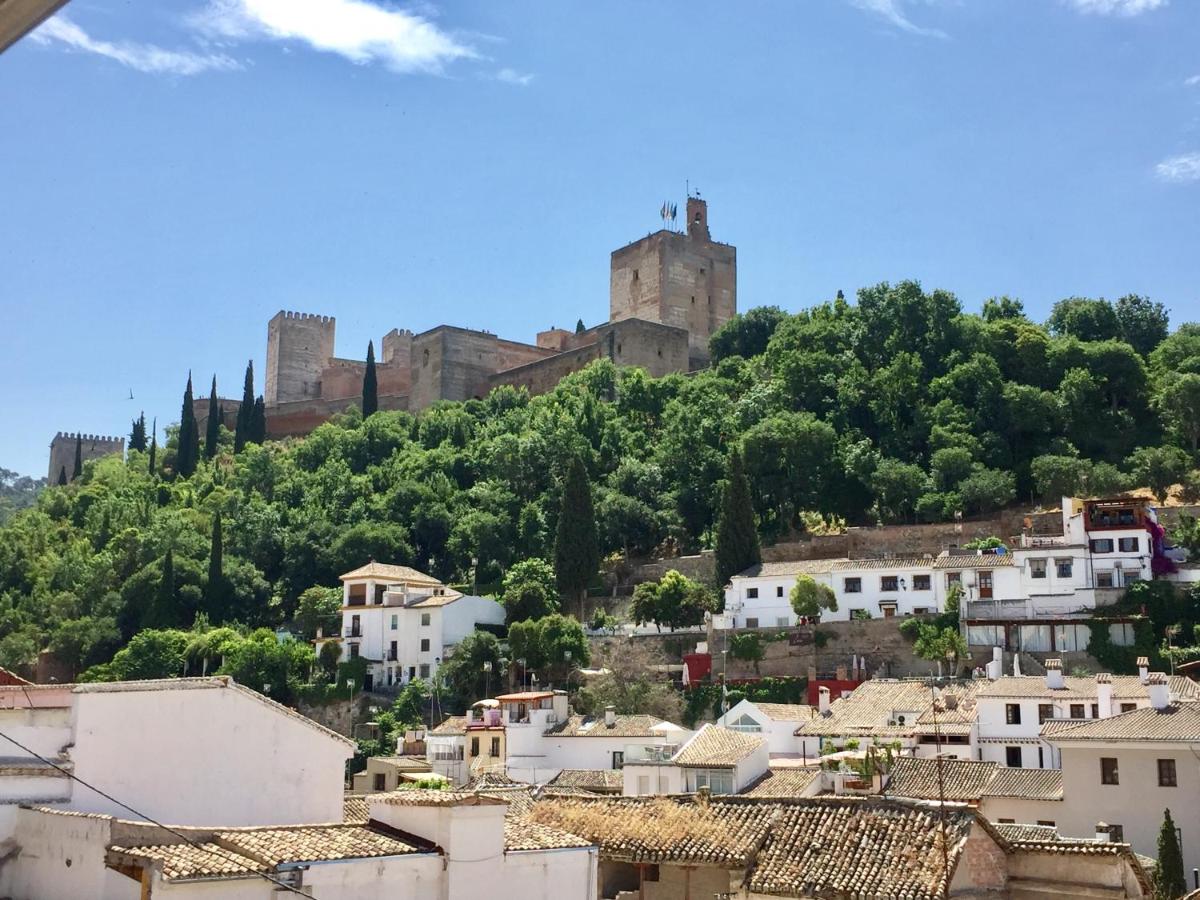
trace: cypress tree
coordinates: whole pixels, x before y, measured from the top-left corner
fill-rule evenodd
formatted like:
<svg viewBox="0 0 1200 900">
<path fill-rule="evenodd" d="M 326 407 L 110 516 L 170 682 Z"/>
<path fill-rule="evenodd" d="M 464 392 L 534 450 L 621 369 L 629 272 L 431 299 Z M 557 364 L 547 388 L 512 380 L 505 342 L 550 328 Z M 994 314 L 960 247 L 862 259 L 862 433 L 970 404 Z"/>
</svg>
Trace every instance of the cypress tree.
<svg viewBox="0 0 1200 900">
<path fill-rule="evenodd" d="M 1175 900 L 1187 893 L 1187 888 L 1180 844 L 1177 831 L 1169 810 L 1165 809 L 1157 844 L 1157 866 L 1154 876 L 1154 900 Z"/>
<path fill-rule="evenodd" d="M 584 602 L 588 584 L 598 570 L 600 561 L 599 545 L 589 479 L 582 460 L 577 456 L 572 458 L 565 476 L 555 542 L 555 573 L 557 586 L 562 593 L 579 602 L 580 620 L 584 621 Z"/>
<path fill-rule="evenodd" d="M 583 333 L 586 329 L 585 324 L 581 318 L 577 320 L 575 330 L 576 334 Z"/>
<path fill-rule="evenodd" d="M 199 457 L 199 435 L 194 413 L 192 380 L 190 371 L 184 395 L 179 428 L 175 470 L 177 475 L 188 478 L 195 472 Z"/>
<path fill-rule="evenodd" d="M 364 419 L 375 413 L 378 409 L 378 390 L 373 341 L 369 341 L 366 362 L 366 367 L 362 390 L 362 414 Z"/>
<path fill-rule="evenodd" d="M 149 449 L 148 472 L 153 477 L 156 473 L 157 435 L 156 417 L 153 421 L 153 430 Z"/>
<path fill-rule="evenodd" d="M 206 424 L 206 432 L 204 452 L 207 459 L 213 459 L 218 449 L 221 420 L 221 413 L 217 394 L 216 379 L 214 374 L 212 381 L 211 391 L 208 403 L 208 418 Z"/>
<path fill-rule="evenodd" d="M 133 420 L 129 443 L 129 449 L 143 452 L 147 449 L 146 426 L 143 411 L 136 420 Z"/>
<path fill-rule="evenodd" d="M 762 561 L 751 500 L 749 485 L 739 451 L 735 448 L 730 454 L 728 472 L 722 492 L 715 544 L 715 564 L 718 589 L 728 583 L 732 576 Z"/>
<path fill-rule="evenodd" d="M 263 397 L 259 396 L 253 403 L 249 424 L 248 441 L 260 444 L 264 443 L 266 439 L 266 429 L 265 406 Z"/>
<path fill-rule="evenodd" d="M 160 582 L 155 601 L 155 609 L 150 626 L 155 627 L 173 620 L 175 609 L 175 578 L 173 556 L 173 549 L 169 548 L 163 558 Z"/>
<path fill-rule="evenodd" d="M 223 548 L 222 519 L 219 512 L 214 516 L 213 521 L 207 582 L 205 586 L 205 611 L 213 622 L 224 621 L 227 617 L 226 600 L 227 594 L 226 583 L 223 572 Z"/>
<path fill-rule="evenodd" d="M 235 423 L 234 447 L 235 453 L 241 452 L 249 438 L 255 399 L 253 381 L 253 363 L 251 359 L 247 365 L 245 374 L 243 395 Z"/>
<path fill-rule="evenodd" d="M 81 477 L 83 468 L 82 453 L 82 439 L 80 435 L 77 435 L 77 439 L 75 451 L 74 464 L 72 476 L 72 481 Z"/>
<path fill-rule="evenodd" d="M 65 465 L 60 468 L 60 473 L 57 482 L 59 486 L 64 486 L 68 484 L 68 480 Z"/>
</svg>

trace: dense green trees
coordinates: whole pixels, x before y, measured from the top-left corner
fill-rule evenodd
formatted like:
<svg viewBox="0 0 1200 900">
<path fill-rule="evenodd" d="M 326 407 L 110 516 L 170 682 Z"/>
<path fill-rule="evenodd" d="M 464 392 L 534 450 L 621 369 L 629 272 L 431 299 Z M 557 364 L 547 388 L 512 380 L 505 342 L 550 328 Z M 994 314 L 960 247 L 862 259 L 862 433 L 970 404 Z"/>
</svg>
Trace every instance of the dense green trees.
<svg viewBox="0 0 1200 900">
<path fill-rule="evenodd" d="M 837 611 L 836 595 L 829 586 L 819 583 L 809 575 L 801 574 L 798 578 L 789 595 L 789 602 L 797 617 L 816 619 L 826 611 Z"/>
<path fill-rule="evenodd" d="M 553 567 L 543 559 L 531 558 L 514 563 L 505 575 L 498 600 L 504 605 L 509 623 L 541 618 L 559 611 L 559 601 Z"/>
<path fill-rule="evenodd" d="M 699 625 L 704 621 L 704 613 L 715 609 L 717 604 L 714 591 L 709 587 L 686 577 L 672 568 L 658 582 L 645 582 L 636 587 L 630 611 L 631 616 L 637 624 L 653 622 L 660 628 L 675 628 Z"/>
<path fill-rule="evenodd" d="M 144 452 L 147 448 L 146 425 L 144 412 L 141 412 L 138 419 L 133 420 L 131 430 L 129 441 L 127 446 L 129 450 Z"/>
</svg>

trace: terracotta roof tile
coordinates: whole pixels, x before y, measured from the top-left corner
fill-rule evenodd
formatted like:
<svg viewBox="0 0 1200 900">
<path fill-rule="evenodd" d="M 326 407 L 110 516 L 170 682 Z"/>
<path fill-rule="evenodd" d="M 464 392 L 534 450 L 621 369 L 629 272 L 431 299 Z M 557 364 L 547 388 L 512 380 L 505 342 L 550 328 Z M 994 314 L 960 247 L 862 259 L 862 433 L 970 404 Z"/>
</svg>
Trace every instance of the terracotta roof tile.
<svg viewBox="0 0 1200 900">
<path fill-rule="evenodd" d="M 623 788 L 623 774 L 617 770 L 564 769 L 548 783 L 558 787 L 576 788 L 584 790 L 602 793 L 620 793 Z"/>
<path fill-rule="evenodd" d="M 1045 697 L 1049 699 L 1096 699 L 1098 695 L 1094 677 L 1063 676 L 1064 687 L 1060 689 L 1047 688 L 1044 676 L 1005 676 L 981 686 L 977 693 L 977 698 L 1024 698 Z M 1149 699 L 1148 687 L 1142 684 L 1138 676 L 1124 676 L 1118 675 L 1111 678 L 1113 699 Z M 1200 685 L 1183 676 L 1170 676 L 1168 682 L 1172 696 L 1182 699 L 1200 699 Z"/>
<path fill-rule="evenodd" d="M 820 770 L 815 768 L 788 767 L 771 769 L 748 789 L 742 792 L 743 796 L 766 798 L 786 798 L 807 796 L 812 784 L 820 779 Z"/>
<path fill-rule="evenodd" d="M 505 818 L 504 833 L 506 852 L 544 850 L 589 847 L 594 845 L 585 839 L 557 828 L 521 817 L 510 816 Z"/>
<path fill-rule="evenodd" d="M 1058 841 L 1061 837 L 1056 826 L 1042 825 L 1032 825 L 1016 823 L 993 823 L 993 826 L 999 834 L 1007 840 L 1015 842 L 1040 841 Z"/>
<path fill-rule="evenodd" d="M 109 848 L 109 854 L 122 860 L 160 865 L 163 879 L 169 881 L 255 877 L 255 873 L 265 873 L 269 868 L 260 862 L 212 842 L 206 842 L 197 845 L 185 843 L 134 847 L 114 846 Z"/>
<path fill-rule="evenodd" d="M 817 709 L 811 706 L 800 704 L 769 703 L 752 701 L 754 706 L 772 721 L 805 721 L 817 714 Z"/>
<path fill-rule="evenodd" d="M 707 724 L 675 754 L 673 761 L 676 765 L 684 767 L 732 767 L 764 745 L 766 739 L 757 735 L 739 732 L 719 726 Z"/>
<path fill-rule="evenodd" d="M 851 559 L 839 561 L 832 567 L 833 571 L 878 570 L 894 570 L 927 569 L 932 567 L 934 559 L 925 557 L 908 557 L 904 558 L 885 558 Z"/>
<path fill-rule="evenodd" d="M 1088 720 L 1057 731 L 1047 737 L 1053 742 L 1082 740 L 1091 741 L 1133 740 L 1142 741 L 1200 742 L 1200 706 L 1194 703 L 1177 703 L 1160 710 L 1150 707 L 1145 707 L 1107 718 Z"/>
<path fill-rule="evenodd" d="M 354 579 L 374 579 L 399 582 L 405 582 L 435 585 L 442 584 L 436 578 L 407 566 L 385 564 L 372 561 L 365 565 L 339 576 L 340 580 L 344 581 Z"/>
<path fill-rule="evenodd" d="M 791 577 L 803 574 L 825 574 L 831 571 L 832 566 L 836 563 L 847 561 L 844 559 L 818 559 L 814 560 L 791 560 L 771 562 L 766 562 L 752 566 L 733 576 L 740 578 L 769 577 Z"/>
<path fill-rule="evenodd" d="M 852 693 L 832 702 L 828 716 L 818 716 L 799 725 L 796 735 L 891 737 L 920 733 L 932 733 L 933 715 L 930 708 L 934 700 L 930 687 L 926 682 L 915 680 L 886 680 L 874 679 L 859 685 Z M 941 693 L 941 708 L 937 715 L 938 724 L 947 726 L 946 734 L 952 733 L 950 725 L 971 725 L 975 716 L 974 697 L 979 686 L 974 682 L 946 687 Z M 905 723 L 900 725 L 899 718 L 903 714 Z M 946 708 L 951 702 L 954 708 Z"/>
<path fill-rule="evenodd" d="M 559 737 L 636 737 L 640 738 L 662 736 L 665 732 L 654 730 L 654 726 L 661 724 L 665 721 L 651 715 L 616 715 L 613 727 L 608 727 L 603 716 L 594 718 L 574 715 L 546 730 L 545 735 Z"/>
<path fill-rule="evenodd" d="M 938 760 L 927 758 L 901 757 L 894 761 L 892 772 L 885 785 L 885 794 L 892 796 L 926 800 L 940 800 L 943 789 L 946 801 L 978 802 L 996 772 L 995 763 L 956 759 L 942 759 L 941 764 L 941 784 L 939 788 Z"/>
<path fill-rule="evenodd" d="M 1058 769 L 1040 769 L 1001 767 L 997 766 L 994 776 L 984 789 L 984 796 L 1044 800 L 1063 800 L 1063 786 L 1062 771 Z"/>
<path fill-rule="evenodd" d="M 345 795 L 343 799 L 343 823 L 365 824 L 369 817 L 369 810 L 368 795 L 364 794 L 357 795 Z"/>
<path fill-rule="evenodd" d="M 433 847 L 429 843 L 404 841 L 365 825 L 332 825 L 271 829 L 258 829 L 223 832 L 216 835 L 217 842 L 243 855 L 273 867 L 286 863 L 313 862 L 411 854 L 431 851 Z"/>
<path fill-rule="evenodd" d="M 474 806 L 503 804 L 505 801 L 488 793 L 464 791 L 449 791 L 426 789 L 404 789 L 391 792 L 373 795 L 372 799 L 389 805 L 406 806 Z"/>
<path fill-rule="evenodd" d="M 437 726 L 429 731 L 429 734 L 436 735 L 454 735 L 465 734 L 468 716 L 450 716 Z"/>
<path fill-rule="evenodd" d="M 953 570 L 1008 567 L 1014 566 L 1013 556 L 1009 554 L 972 554 L 968 555 L 954 555 L 935 558 L 932 568 Z"/>
</svg>

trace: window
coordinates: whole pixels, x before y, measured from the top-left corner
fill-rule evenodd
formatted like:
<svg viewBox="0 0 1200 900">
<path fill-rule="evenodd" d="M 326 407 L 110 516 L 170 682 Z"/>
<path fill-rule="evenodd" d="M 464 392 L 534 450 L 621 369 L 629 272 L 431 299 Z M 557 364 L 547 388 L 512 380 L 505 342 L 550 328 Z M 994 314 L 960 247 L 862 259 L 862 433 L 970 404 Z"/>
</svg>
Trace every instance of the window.
<svg viewBox="0 0 1200 900">
<path fill-rule="evenodd" d="M 750 628 L 759 628 L 759 621 L 757 617 L 747 617 L 745 621 L 745 627 Z"/>
<path fill-rule="evenodd" d="M 1070 704 L 1069 709 L 1069 715 L 1071 719 L 1085 719 L 1085 704 Z"/>
<path fill-rule="evenodd" d="M 1123 713 L 1130 712 L 1136 709 L 1137 707 L 1136 703 L 1130 702 L 1122 702 L 1120 705 L 1120 712 Z"/>
<path fill-rule="evenodd" d="M 844 579 L 844 593 L 861 593 L 862 589 L 861 578 L 857 577 L 849 577 Z"/>
<path fill-rule="evenodd" d="M 398 614 L 393 614 L 390 618 L 390 630 L 398 630 Z"/>
<path fill-rule="evenodd" d="M 377 792 L 382 792 L 386 790 L 386 775 L 383 773 L 376 773 L 373 777 L 373 789 Z"/>
<path fill-rule="evenodd" d="M 1053 718 L 1053 704 L 1038 704 L 1038 721 L 1039 725 L 1048 720 Z"/>
<path fill-rule="evenodd" d="M 494 758 L 500 756 L 500 739 L 497 735 L 491 738 L 489 752 L 489 756 Z"/>
<path fill-rule="evenodd" d="M 1040 826 L 1052 827 L 1056 827 L 1056 822 L 1051 820 L 1038 820 L 1037 823 Z"/>
<path fill-rule="evenodd" d="M 1123 825 L 1119 824 L 1109 824 L 1109 842 L 1124 843 L 1124 836 Z"/>
<path fill-rule="evenodd" d="M 1021 724 L 1021 707 L 1019 703 L 1009 703 L 1005 705 L 1006 723 L 1012 725 L 1017 724 Z"/>
<path fill-rule="evenodd" d="M 1134 645 L 1135 641 L 1134 627 L 1132 623 L 1127 622 L 1123 623 L 1115 623 L 1109 625 L 1110 639 L 1114 645 L 1128 647 Z"/>
<path fill-rule="evenodd" d="M 1101 784 L 1106 785 L 1119 785 L 1118 762 L 1117 758 L 1108 757 L 1100 757 L 1101 779 Z"/>
<path fill-rule="evenodd" d="M 375 597 L 374 599 L 375 605 L 381 605 L 384 601 L 384 596 L 386 589 L 386 585 L 375 585 Z"/>
<path fill-rule="evenodd" d="M 1006 762 L 1006 766 L 1018 768 L 1022 767 L 1023 758 L 1022 748 L 1018 746 L 1009 746 L 1005 748 Z"/>
<path fill-rule="evenodd" d="M 1055 645 L 1056 649 L 1065 652 L 1084 651 L 1089 647 L 1091 633 L 1088 626 L 1079 624 L 1053 625 Z"/>
<path fill-rule="evenodd" d="M 420 623 L 421 626 L 426 627 L 431 624 L 431 615 L 428 611 L 421 614 Z"/>
<path fill-rule="evenodd" d="M 1118 547 L 1121 552 L 1132 553 L 1136 553 L 1140 551 L 1139 538 L 1135 537 L 1123 537 L 1118 539 Z"/>
<path fill-rule="evenodd" d="M 913 607 L 913 615 L 925 615 L 930 613 L 930 609 L 927 607 Z"/>
<path fill-rule="evenodd" d="M 1045 768 L 1044 747 L 1040 745 L 1037 747 L 1038 753 L 1038 769 Z"/>
<path fill-rule="evenodd" d="M 961 572 L 948 572 L 946 575 L 946 585 L 947 589 L 957 585 L 961 585 Z"/>
<path fill-rule="evenodd" d="M 1090 541 L 1091 553 L 1102 554 L 1111 553 L 1113 550 L 1113 541 L 1110 539 L 1094 539 Z"/>
<path fill-rule="evenodd" d="M 397 661 L 398 657 L 398 641 L 391 641 L 389 645 L 388 661 Z"/>
<path fill-rule="evenodd" d="M 790 622 L 789 617 L 785 616 L 780 617 L 776 617 L 776 626 L 778 627 L 785 628 L 789 626 Z"/>
<path fill-rule="evenodd" d="M 1073 560 L 1069 558 L 1055 559 L 1056 571 L 1057 578 L 1071 578 L 1073 571 Z"/>
<path fill-rule="evenodd" d="M 479 737 L 474 735 L 471 739 L 470 754 L 473 757 L 478 756 L 480 747 L 479 742 Z"/>
<path fill-rule="evenodd" d="M 761 725 L 747 714 L 744 714 L 727 726 L 732 730 L 741 732 L 754 733 L 760 733 L 762 729 Z"/>
<path fill-rule="evenodd" d="M 1108 571 L 1098 571 L 1096 574 L 1096 586 L 1099 588 L 1110 588 L 1114 587 L 1114 573 L 1109 569 Z"/>
<path fill-rule="evenodd" d="M 1030 574 L 1031 578 L 1038 579 L 1042 579 L 1046 578 L 1046 574 L 1047 568 L 1045 559 L 1029 559 Z"/>
<path fill-rule="evenodd" d="M 424 679 L 428 679 L 430 676 L 430 664 L 421 664 L 419 667 L 419 672 L 420 678 Z"/>
<path fill-rule="evenodd" d="M 349 644 L 349 655 L 350 659 L 357 659 L 359 656 L 359 644 Z"/>
<path fill-rule="evenodd" d="M 430 640 L 427 638 L 422 638 L 420 642 L 420 648 L 421 652 L 428 652 L 430 649 Z"/>
<path fill-rule="evenodd" d="M 897 576 L 881 576 L 880 588 L 882 592 L 894 592 L 898 591 L 898 580 Z"/>
<path fill-rule="evenodd" d="M 632 281 L 639 281 L 639 270 L 634 268 L 632 275 Z"/>
<path fill-rule="evenodd" d="M 612 769 L 617 770 L 622 769 L 624 764 L 624 751 L 612 751 Z"/>
<path fill-rule="evenodd" d="M 931 576 L 928 574 L 918 574 L 913 576 L 912 581 L 912 587 L 914 591 L 927 591 L 931 590 Z"/>
<path fill-rule="evenodd" d="M 1177 787 L 1177 782 L 1176 761 L 1173 759 L 1157 759 L 1158 777 L 1158 782 L 1160 787 Z"/>
<path fill-rule="evenodd" d="M 998 824 L 1014 824 L 1015 820 L 1012 818 L 1005 818 L 1001 817 L 996 820 Z"/>
<path fill-rule="evenodd" d="M 746 591 L 746 599 L 758 599 L 758 588 L 748 588 Z"/>
<path fill-rule="evenodd" d="M 695 773 L 695 789 L 698 790 L 703 787 L 707 787 L 713 795 L 733 794 L 733 774 L 730 770 L 698 769 Z"/>
<path fill-rule="evenodd" d="M 1099 704 L 1091 704 L 1091 718 L 1095 719 L 1099 718 Z"/>
<path fill-rule="evenodd" d="M 352 637 L 360 637 L 362 633 L 361 628 L 361 616 L 356 614 L 351 616 L 351 628 L 349 636 Z"/>
<path fill-rule="evenodd" d="M 978 573 L 978 579 L 979 595 L 981 599 L 989 599 L 993 597 L 993 576 L 991 572 L 984 572 L 982 571 Z"/>
</svg>

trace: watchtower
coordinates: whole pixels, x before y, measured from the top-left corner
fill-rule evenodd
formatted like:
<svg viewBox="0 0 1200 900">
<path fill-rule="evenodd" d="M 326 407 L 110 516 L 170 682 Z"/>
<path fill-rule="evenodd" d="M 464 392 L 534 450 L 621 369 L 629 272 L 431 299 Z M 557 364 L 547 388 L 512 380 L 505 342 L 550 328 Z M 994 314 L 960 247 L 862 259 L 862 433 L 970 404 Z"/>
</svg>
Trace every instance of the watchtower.
<svg viewBox="0 0 1200 900">
<path fill-rule="evenodd" d="M 321 376 L 334 354 L 335 321 L 333 317 L 280 310 L 269 322 L 264 401 L 268 407 L 288 402 L 321 397 Z"/>
<path fill-rule="evenodd" d="M 68 432 L 58 432 L 51 441 L 48 477 L 49 484 L 57 484 L 61 473 L 65 470 L 67 479 L 71 480 L 73 476 L 76 450 L 79 446 L 82 461 L 85 462 L 115 453 L 123 455 L 125 448 L 125 438 Z"/>
<path fill-rule="evenodd" d="M 686 232 L 663 229 L 612 253 L 610 268 L 610 321 L 635 318 L 686 329 L 689 336 L 689 368 L 696 369 L 708 365 L 708 339 L 736 313 L 736 248 L 732 245 L 712 241 L 709 231 L 706 202 L 698 197 L 689 197 L 686 206 Z"/>
</svg>

